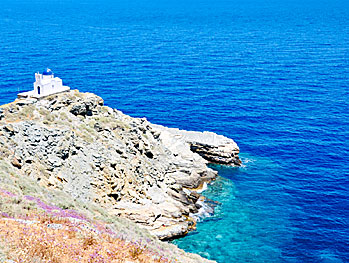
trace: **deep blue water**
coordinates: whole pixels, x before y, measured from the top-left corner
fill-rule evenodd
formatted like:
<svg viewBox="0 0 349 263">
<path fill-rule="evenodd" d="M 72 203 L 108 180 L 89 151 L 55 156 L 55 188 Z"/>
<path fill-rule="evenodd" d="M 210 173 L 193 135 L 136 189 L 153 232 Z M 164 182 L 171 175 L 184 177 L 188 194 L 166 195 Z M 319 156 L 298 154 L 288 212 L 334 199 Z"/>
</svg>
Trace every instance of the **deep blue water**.
<svg viewBox="0 0 349 263">
<path fill-rule="evenodd" d="M 96 93 L 104 98 L 105 103 L 133 116 L 140 117 L 146 116 L 150 121 L 168 126 L 194 130 L 209 130 L 231 137 L 240 145 L 244 168 L 217 167 L 221 176 L 205 193 L 207 197 L 220 202 L 213 217 L 207 218 L 198 224 L 198 230 L 176 242 L 181 248 L 221 262 L 317 262 L 326 263 L 349 262 L 349 160 L 348 156 L 349 98 L 349 1 L 339 0 L 165 0 L 104 1 L 90 0 L 48 0 L 42 1 L 0 0 L 0 104 L 12 101 L 18 91 L 31 90 L 35 72 L 49 67 L 70 87 Z"/>
</svg>

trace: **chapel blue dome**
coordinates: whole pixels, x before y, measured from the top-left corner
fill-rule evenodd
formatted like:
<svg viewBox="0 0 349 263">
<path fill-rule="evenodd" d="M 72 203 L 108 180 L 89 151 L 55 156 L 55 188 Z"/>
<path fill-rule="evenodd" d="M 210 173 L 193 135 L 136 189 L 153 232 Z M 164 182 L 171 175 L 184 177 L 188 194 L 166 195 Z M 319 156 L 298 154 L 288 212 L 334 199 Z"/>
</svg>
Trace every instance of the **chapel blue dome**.
<svg viewBox="0 0 349 263">
<path fill-rule="evenodd" d="M 49 69 L 47 68 L 43 73 L 43 75 L 53 75 L 53 72 Z"/>
</svg>

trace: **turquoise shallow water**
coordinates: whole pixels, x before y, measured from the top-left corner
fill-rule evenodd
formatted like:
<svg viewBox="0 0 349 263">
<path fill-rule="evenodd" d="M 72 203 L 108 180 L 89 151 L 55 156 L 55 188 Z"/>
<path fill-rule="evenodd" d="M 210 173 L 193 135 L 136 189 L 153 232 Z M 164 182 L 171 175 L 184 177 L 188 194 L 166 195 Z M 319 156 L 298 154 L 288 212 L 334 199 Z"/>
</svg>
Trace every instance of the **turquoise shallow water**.
<svg viewBox="0 0 349 263">
<path fill-rule="evenodd" d="M 204 194 L 222 204 L 217 206 L 215 215 L 200 222 L 197 231 L 176 242 L 183 248 L 221 262 L 310 262 L 328 263 L 349 262 L 349 172 L 348 168 L 349 86 L 349 2 L 342 0 L 228 0 L 175 0 L 150 0 L 120 1 L 75 0 L 19 1 L 1 0 L 0 20 L 0 104 L 13 101 L 18 91 L 31 90 L 35 72 L 49 67 L 70 87 L 96 93 L 104 98 L 105 103 L 135 117 L 145 117 L 155 123 L 192 130 L 209 130 L 233 138 L 241 148 L 241 154 L 245 167 L 237 168 L 216 167 L 221 176 Z"/>
<path fill-rule="evenodd" d="M 265 157 L 255 158 L 242 154 L 244 166 L 240 168 L 217 166 L 211 167 L 219 171 L 220 176 L 216 181 L 212 182 L 208 188 L 203 194 L 208 198 L 214 201 L 215 211 L 214 215 L 203 219 L 198 225 L 198 229 L 186 237 L 172 242 L 189 251 L 199 251 L 200 255 L 222 262 L 280 262 L 283 257 L 282 252 L 282 247 L 286 246 L 288 242 L 292 242 L 293 235 L 290 231 L 291 224 L 289 220 L 291 215 L 290 205 L 291 199 L 285 191 L 275 175 L 281 172 L 281 167 Z"/>
</svg>

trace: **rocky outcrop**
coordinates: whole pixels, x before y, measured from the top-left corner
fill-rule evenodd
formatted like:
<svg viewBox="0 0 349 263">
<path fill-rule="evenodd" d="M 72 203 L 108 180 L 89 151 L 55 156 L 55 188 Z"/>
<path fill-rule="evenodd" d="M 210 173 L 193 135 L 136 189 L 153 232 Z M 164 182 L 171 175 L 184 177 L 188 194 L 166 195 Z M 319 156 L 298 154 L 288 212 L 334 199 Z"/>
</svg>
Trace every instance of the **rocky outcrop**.
<svg viewBox="0 0 349 263">
<path fill-rule="evenodd" d="M 239 158 L 239 148 L 237 144 L 231 139 L 224 136 L 215 134 L 215 133 L 206 131 L 204 132 L 191 131 L 181 130 L 177 128 L 170 128 L 159 125 L 152 124 L 152 127 L 157 130 L 165 136 L 171 136 L 182 144 L 188 143 L 192 152 L 197 153 L 206 160 L 212 163 L 228 165 L 241 166 L 241 161 Z"/>
<path fill-rule="evenodd" d="M 226 164 L 239 164 L 238 147 L 232 140 L 210 133 L 192 133 L 153 125 L 144 118 L 132 118 L 115 109 L 105 106 L 102 99 L 94 94 L 71 91 L 71 92 L 53 95 L 31 103 L 16 102 L 3 107 L 0 112 L 0 158 L 8 161 L 23 176 L 29 176 L 45 187 L 62 190 L 80 201 L 93 201 L 112 214 L 130 219 L 162 240 L 182 236 L 195 227 L 195 219 L 191 216 L 199 210 L 196 203 L 200 196 L 196 192 L 204 183 L 215 178 L 216 172 L 206 166 L 209 161 Z"/>
</svg>

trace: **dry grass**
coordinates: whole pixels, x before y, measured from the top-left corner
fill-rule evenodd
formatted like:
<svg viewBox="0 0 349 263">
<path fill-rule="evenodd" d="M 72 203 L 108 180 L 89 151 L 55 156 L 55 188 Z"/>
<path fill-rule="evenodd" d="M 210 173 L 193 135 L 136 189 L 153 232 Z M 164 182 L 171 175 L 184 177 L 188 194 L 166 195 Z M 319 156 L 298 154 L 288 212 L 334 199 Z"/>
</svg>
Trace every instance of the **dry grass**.
<svg viewBox="0 0 349 263">
<path fill-rule="evenodd" d="M 23 221 L 17 221 L 12 218 L 0 217 L 0 237 L 1 241 L 7 244 L 7 257 L 16 262 L 33 262 L 34 259 L 38 262 L 66 263 L 77 262 L 85 263 L 90 262 L 124 262 L 128 261 L 135 262 L 170 262 L 169 260 L 153 251 L 149 249 L 144 245 L 137 242 L 128 242 L 114 234 L 109 233 L 91 228 L 83 223 L 74 223 L 67 220 L 54 219 L 49 217 L 45 220 L 42 216 L 40 217 L 34 215 L 26 217 Z M 53 225 L 57 227 L 49 227 Z"/>
<path fill-rule="evenodd" d="M 44 188 L 34 180 L 24 175 L 5 160 L 0 160 L 0 262 L 4 262 L 4 258 L 19 262 L 35 262 L 40 263 L 49 262 L 94 262 L 178 262 L 177 258 L 183 258 L 184 252 L 177 249 L 174 245 L 161 242 L 151 236 L 148 231 L 139 228 L 135 223 L 111 214 L 105 209 L 93 203 L 74 200 L 68 194 L 58 190 Z M 31 225 L 15 221 L 15 217 L 27 220 L 36 219 L 37 223 Z M 57 229 L 48 227 L 49 224 L 61 224 L 63 228 Z M 182 260 L 179 262 L 202 262 L 198 260 Z M 10 220 L 3 219 L 7 217 L 14 218 Z M 97 253 L 95 258 L 92 257 L 93 253 Z M 83 222 L 78 224 L 75 222 Z"/>
<path fill-rule="evenodd" d="M 34 105 L 26 105 L 22 107 L 21 107 L 19 112 L 18 114 L 18 118 L 22 120 L 32 120 L 34 117 L 33 113 L 35 109 Z"/>
<path fill-rule="evenodd" d="M 143 241 L 132 240 L 129 237 L 125 238 L 124 234 L 110 229 L 104 221 L 91 220 L 74 210 L 70 210 L 62 209 L 56 206 L 48 204 L 36 197 L 28 196 L 19 196 L 9 191 L 0 188 L 0 206 L 2 213 L 0 213 L 0 244 L 4 245 L 7 258 L 16 262 L 61 263 L 82 262 L 80 263 L 125 262 L 177 262 L 157 253 L 158 249 L 151 248 Z"/>
</svg>

